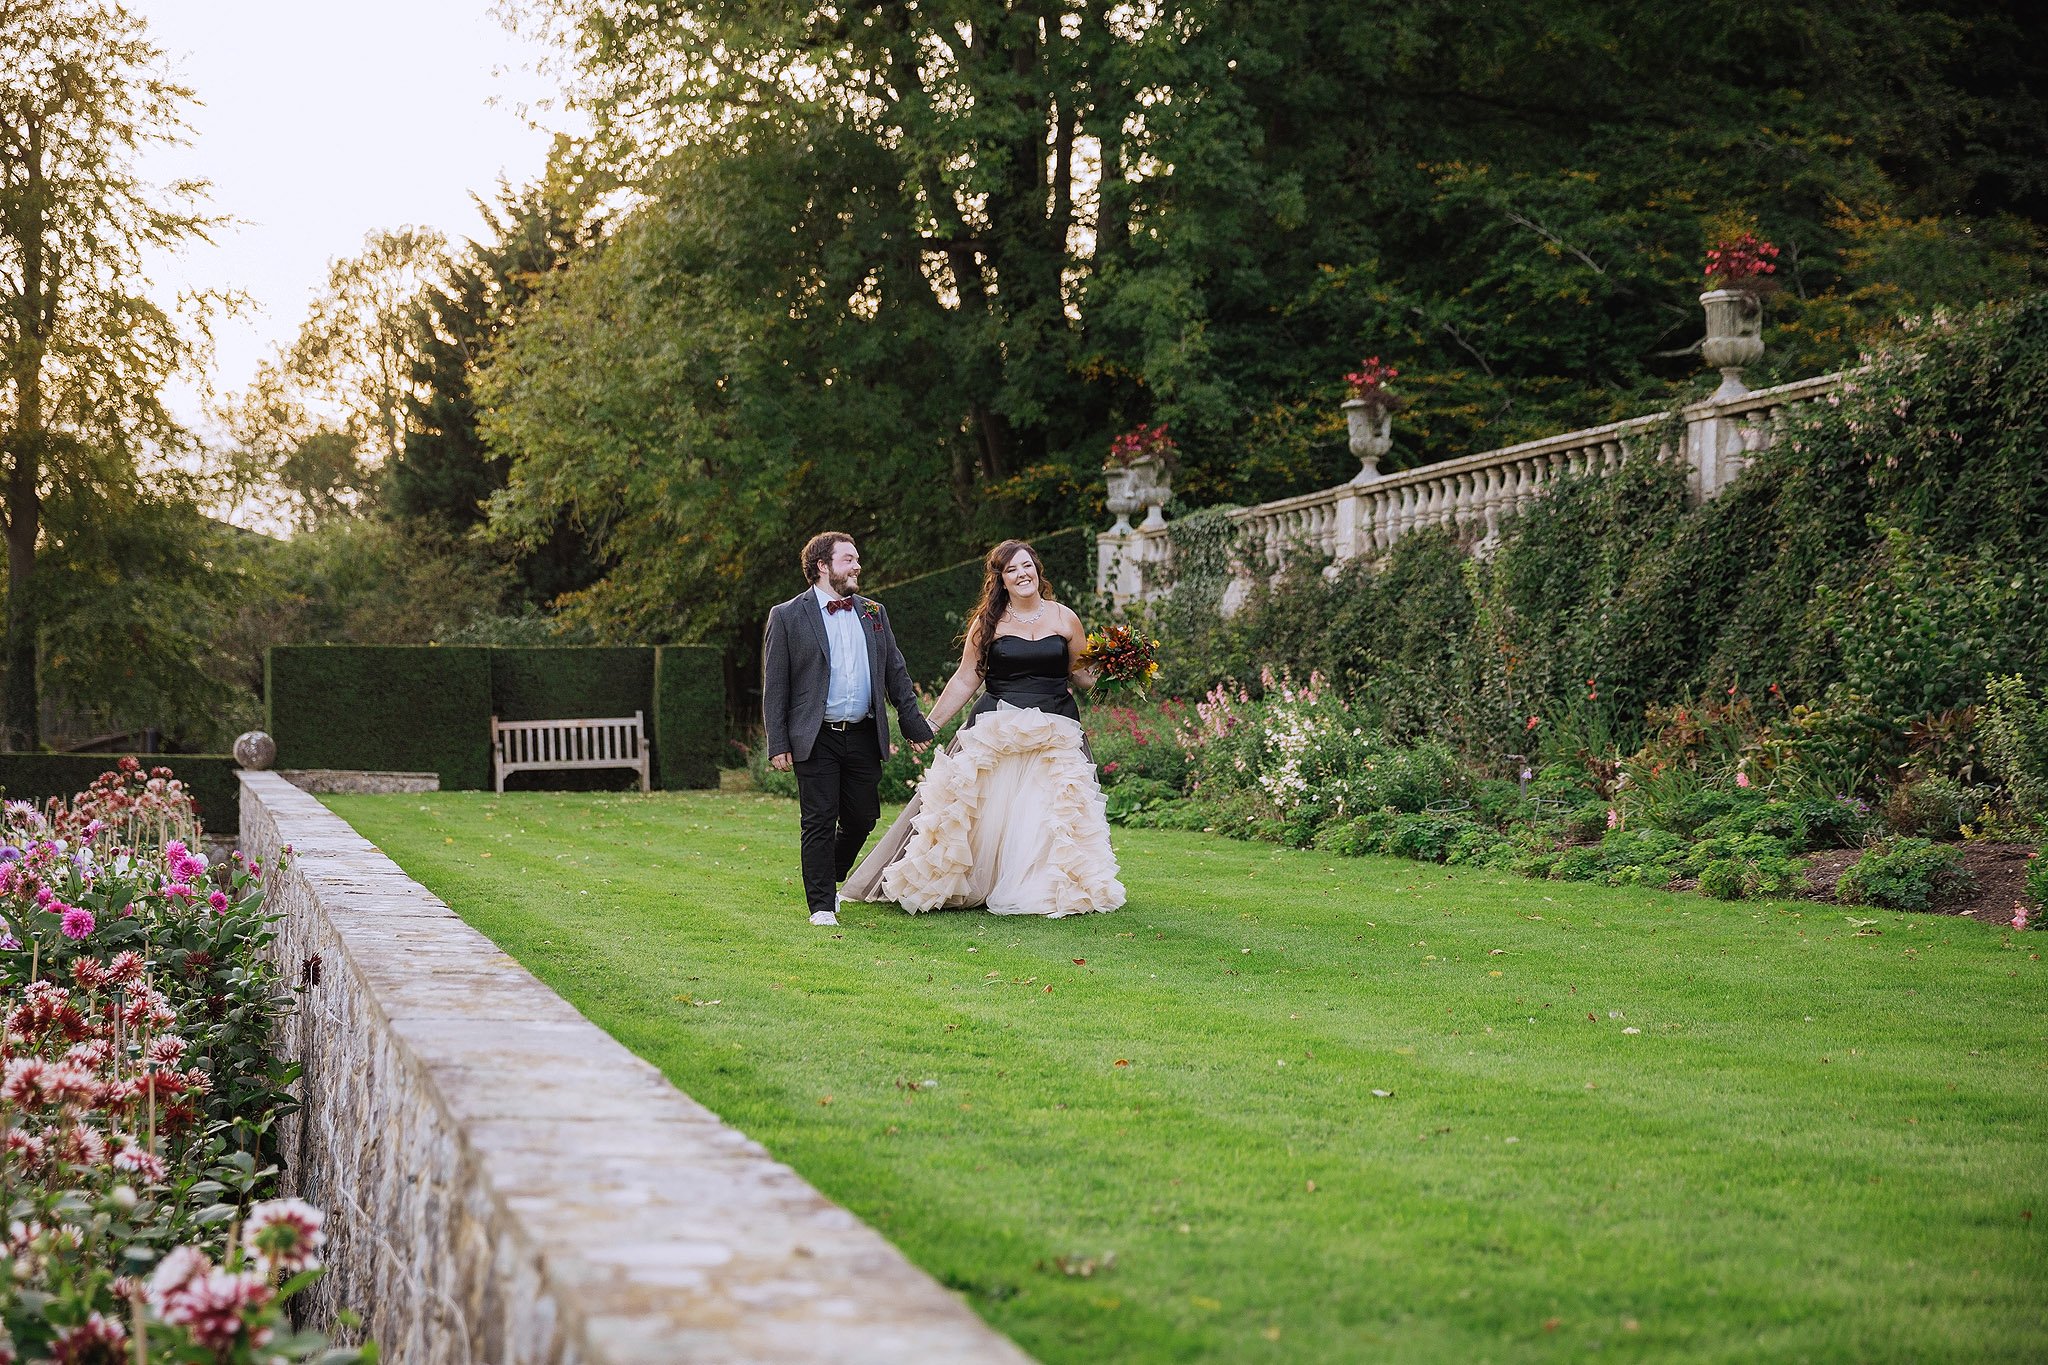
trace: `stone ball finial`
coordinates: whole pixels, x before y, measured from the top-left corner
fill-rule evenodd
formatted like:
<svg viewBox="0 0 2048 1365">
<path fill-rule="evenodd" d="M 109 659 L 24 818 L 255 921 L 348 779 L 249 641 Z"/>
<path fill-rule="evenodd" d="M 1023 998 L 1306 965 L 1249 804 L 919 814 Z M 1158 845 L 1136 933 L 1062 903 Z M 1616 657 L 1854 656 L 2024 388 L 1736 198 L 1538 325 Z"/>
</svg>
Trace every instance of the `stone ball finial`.
<svg viewBox="0 0 2048 1365">
<path fill-rule="evenodd" d="M 243 768 L 251 770 L 268 770 L 276 760 L 276 746 L 272 737 L 261 731 L 250 731 L 242 734 L 234 741 L 232 752 L 236 760 Z"/>
</svg>

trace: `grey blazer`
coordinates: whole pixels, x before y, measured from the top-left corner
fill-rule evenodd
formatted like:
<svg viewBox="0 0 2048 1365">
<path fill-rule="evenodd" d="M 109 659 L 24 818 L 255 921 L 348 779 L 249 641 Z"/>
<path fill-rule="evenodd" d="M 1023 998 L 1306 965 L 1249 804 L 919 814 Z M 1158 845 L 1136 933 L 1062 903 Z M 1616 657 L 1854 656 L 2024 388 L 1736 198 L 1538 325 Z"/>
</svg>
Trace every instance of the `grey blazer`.
<svg viewBox="0 0 2048 1365">
<path fill-rule="evenodd" d="M 764 631 L 763 710 L 769 756 L 789 752 L 798 762 L 809 758 L 823 724 L 830 671 L 828 639 L 814 592 L 808 587 L 799 596 L 772 608 Z M 903 735 L 912 742 L 929 741 L 933 737 L 918 708 L 915 690 L 880 603 L 855 595 L 855 606 L 868 654 L 873 713 L 880 753 L 886 758 L 891 749 L 884 699 L 895 706 Z"/>
</svg>

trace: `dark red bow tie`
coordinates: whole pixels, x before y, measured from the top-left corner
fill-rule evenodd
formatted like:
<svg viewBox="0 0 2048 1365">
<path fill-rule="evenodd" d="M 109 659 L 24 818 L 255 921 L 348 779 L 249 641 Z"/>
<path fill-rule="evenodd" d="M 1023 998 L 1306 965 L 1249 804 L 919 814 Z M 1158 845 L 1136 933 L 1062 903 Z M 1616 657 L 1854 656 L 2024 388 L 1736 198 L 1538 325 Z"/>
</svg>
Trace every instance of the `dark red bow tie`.
<svg viewBox="0 0 2048 1365">
<path fill-rule="evenodd" d="M 855 605 L 855 599 L 850 597 L 826 601 L 826 609 L 829 614 L 853 609 Z"/>
</svg>

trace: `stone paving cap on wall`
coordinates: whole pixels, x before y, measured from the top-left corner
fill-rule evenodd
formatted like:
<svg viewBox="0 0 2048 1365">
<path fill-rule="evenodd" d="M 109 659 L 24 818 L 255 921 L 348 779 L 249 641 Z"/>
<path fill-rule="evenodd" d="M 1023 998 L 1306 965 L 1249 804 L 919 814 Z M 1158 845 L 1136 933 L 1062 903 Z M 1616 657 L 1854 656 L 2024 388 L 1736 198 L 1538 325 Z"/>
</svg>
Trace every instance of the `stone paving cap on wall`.
<svg viewBox="0 0 2048 1365">
<path fill-rule="evenodd" d="M 290 979 L 306 983 L 285 1051 L 304 1066 L 302 1113 L 282 1132 L 290 1190 L 328 1210 L 328 1275 L 308 1295 L 317 1326 L 344 1305 L 361 1313 L 387 1359 L 405 1364 L 671 1365 L 676 1362 L 993 1362 L 1016 1365 L 1029 1359 L 882 1238 L 626 1050 L 476 931 L 318 801 L 272 773 L 242 772 L 242 848 L 270 867 L 285 844 L 295 856 L 268 880 L 271 907 L 284 915 L 275 951 Z"/>
</svg>

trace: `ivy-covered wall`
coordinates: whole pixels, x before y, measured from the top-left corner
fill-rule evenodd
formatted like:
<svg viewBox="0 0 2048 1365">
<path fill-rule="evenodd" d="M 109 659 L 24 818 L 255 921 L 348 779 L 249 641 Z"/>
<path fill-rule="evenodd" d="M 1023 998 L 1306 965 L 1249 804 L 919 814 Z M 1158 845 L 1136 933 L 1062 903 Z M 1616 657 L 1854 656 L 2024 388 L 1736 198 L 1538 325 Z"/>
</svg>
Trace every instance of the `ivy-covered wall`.
<svg viewBox="0 0 2048 1365">
<path fill-rule="evenodd" d="M 1774 711 L 1808 743 L 1836 749 L 1845 783 L 1871 764 L 1909 762 L 1929 744 L 1966 744 L 1967 714 L 1993 677 L 2017 675 L 2048 683 L 2048 358 L 2048 295 L 1906 327 L 1836 399 L 1803 408 L 1750 468 L 1714 501 L 1693 505 L 1681 470 L 1648 462 L 1560 486 L 1504 527 L 1499 551 L 1480 561 L 1439 531 L 1407 536 L 1383 567 L 1347 564 L 1332 583 L 1310 564 L 1273 589 L 1260 588 L 1232 621 L 1171 633 L 1165 651 L 1174 690 L 1187 695 L 1224 676 L 1257 686 L 1262 669 L 1324 675 L 1351 697 L 1375 703 L 1392 732 L 1443 736 L 1479 753 L 1517 750 L 1530 723 L 1578 727 L 1594 747 L 1641 724 L 1646 705 L 1739 697 Z"/>
</svg>

